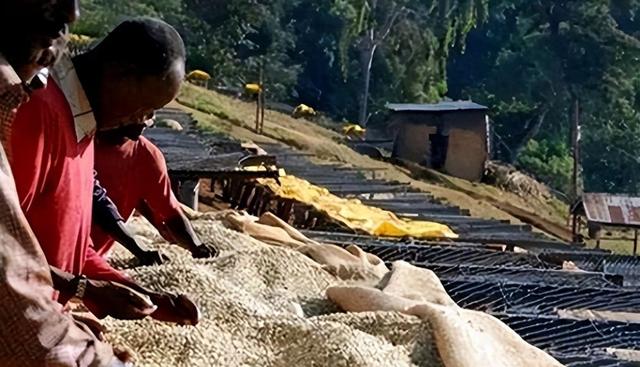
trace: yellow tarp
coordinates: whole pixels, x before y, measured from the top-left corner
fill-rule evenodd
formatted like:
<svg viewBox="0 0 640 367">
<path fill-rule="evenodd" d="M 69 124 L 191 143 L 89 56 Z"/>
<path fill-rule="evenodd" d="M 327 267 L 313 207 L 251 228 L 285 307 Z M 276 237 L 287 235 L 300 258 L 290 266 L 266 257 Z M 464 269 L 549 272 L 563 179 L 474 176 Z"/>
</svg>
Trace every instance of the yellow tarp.
<svg viewBox="0 0 640 367">
<path fill-rule="evenodd" d="M 207 80 L 211 79 L 211 77 L 207 72 L 200 70 L 194 70 L 187 74 L 186 79 L 189 80 Z"/>
<path fill-rule="evenodd" d="M 261 183 L 267 186 L 278 196 L 304 202 L 326 213 L 333 218 L 353 229 L 362 230 L 372 235 L 379 236 L 400 237 L 409 236 L 419 238 L 456 238 L 457 236 L 449 227 L 435 222 L 402 220 L 397 217 L 394 213 L 377 208 L 365 205 L 358 199 L 344 199 L 331 194 L 327 189 L 316 186 L 302 179 L 292 176 L 280 177 L 281 186 L 271 179 L 260 179 Z"/>
<path fill-rule="evenodd" d="M 317 112 L 313 108 L 308 106 L 304 104 L 301 104 L 296 107 L 292 113 L 292 116 L 296 118 L 304 116 L 316 116 Z"/>
<path fill-rule="evenodd" d="M 352 134 L 356 134 L 363 135 L 367 131 L 359 125 L 355 124 L 347 124 L 342 127 L 343 134 L 347 135 Z"/>
<path fill-rule="evenodd" d="M 246 84 L 244 88 L 245 88 L 245 93 L 249 94 L 250 95 L 254 95 L 260 93 L 262 90 L 262 88 L 260 84 L 252 83 L 248 84 Z"/>
</svg>

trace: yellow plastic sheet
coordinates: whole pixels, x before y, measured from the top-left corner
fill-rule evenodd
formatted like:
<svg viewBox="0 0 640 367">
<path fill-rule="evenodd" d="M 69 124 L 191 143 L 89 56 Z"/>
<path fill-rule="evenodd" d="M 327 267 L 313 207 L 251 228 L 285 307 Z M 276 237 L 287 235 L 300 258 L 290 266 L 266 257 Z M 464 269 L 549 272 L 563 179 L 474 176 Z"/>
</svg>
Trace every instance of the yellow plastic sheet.
<svg viewBox="0 0 640 367">
<path fill-rule="evenodd" d="M 309 105 L 301 104 L 296 107 L 292 113 L 292 116 L 296 118 L 298 117 L 307 116 L 315 116 L 318 114 L 317 113 L 313 108 L 308 106 Z"/>
<path fill-rule="evenodd" d="M 280 177 L 281 186 L 271 179 L 260 179 L 261 183 L 267 186 L 278 196 L 304 202 L 326 213 L 333 218 L 353 229 L 362 230 L 372 235 L 379 236 L 400 237 L 409 236 L 419 238 L 456 238 L 457 236 L 449 227 L 435 222 L 403 220 L 398 218 L 394 213 L 377 208 L 365 205 L 358 199 L 344 199 L 331 194 L 327 189 L 316 186 L 302 179 L 292 176 Z"/>
<path fill-rule="evenodd" d="M 342 130 L 345 135 L 354 134 L 358 134 L 362 135 L 367 131 L 359 125 L 355 124 L 347 124 L 342 127 Z"/>
<path fill-rule="evenodd" d="M 254 95 L 260 93 L 262 90 L 262 86 L 259 84 L 254 83 L 250 83 L 245 85 L 245 92 L 250 95 Z"/>
<path fill-rule="evenodd" d="M 211 77 L 208 73 L 201 70 L 194 70 L 187 74 L 186 79 L 189 80 L 207 80 L 211 79 Z"/>
</svg>

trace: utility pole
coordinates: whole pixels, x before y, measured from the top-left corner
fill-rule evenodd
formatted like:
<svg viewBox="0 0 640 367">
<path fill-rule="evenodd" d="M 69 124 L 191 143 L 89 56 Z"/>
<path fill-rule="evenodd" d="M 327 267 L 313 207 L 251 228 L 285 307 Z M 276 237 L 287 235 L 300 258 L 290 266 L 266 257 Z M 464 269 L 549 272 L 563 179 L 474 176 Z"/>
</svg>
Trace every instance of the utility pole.
<svg viewBox="0 0 640 367">
<path fill-rule="evenodd" d="M 576 202 L 578 200 L 581 194 L 580 183 L 580 107 L 578 98 L 576 97 L 574 101 L 574 110 L 572 128 L 572 142 L 573 164 L 572 187 L 572 192 L 573 198 Z"/>
<path fill-rule="evenodd" d="M 571 181 L 571 186 L 569 211 L 567 219 L 567 225 L 571 224 L 573 236 L 573 242 L 579 242 L 580 223 L 579 222 L 578 217 L 572 210 L 578 202 L 580 198 L 579 178 L 580 162 L 580 151 L 579 147 L 580 135 L 580 108 L 578 98 L 574 96 L 573 99 L 572 113 L 570 115 L 570 122 L 571 126 L 570 131 L 570 138 L 571 150 L 573 158 L 573 169 Z"/>
</svg>

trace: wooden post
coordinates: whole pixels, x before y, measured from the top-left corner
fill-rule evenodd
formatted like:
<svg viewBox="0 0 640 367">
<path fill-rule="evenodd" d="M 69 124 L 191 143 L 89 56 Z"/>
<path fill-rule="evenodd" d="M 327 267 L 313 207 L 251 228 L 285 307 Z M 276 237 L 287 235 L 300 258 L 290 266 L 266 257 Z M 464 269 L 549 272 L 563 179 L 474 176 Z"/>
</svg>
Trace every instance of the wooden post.
<svg viewBox="0 0 640 367">
<path fill-rule="evenodd" d="M 578 225 L 577 227 L 578 221 L 578 215 L 574 213 L 573 212 L 572 219 L 572 239 L 574 243 L 577 243 L 578 239 L 577 237 L 578 233 Z"/>
<path fill-rule="evenodd" d="M 266 94 L 265 87 L 264 62 L 264 60 L 261 64 L 260 75 L 260 92 L 259 96 L 260 100 L 260 124 L 259 133 L 262 134 L 263 132 L 264 121 L 265 109 L 265 103 L 266 101 L 265 92 Z"/>
<path fill-rule="evenodd" d="M 255 129 L 256 133 L 260 134 L 260 108 L 261 100 L 260 96 L 261 92 L 259 90 L 258 93 L 256 100 L 256 110 Z"/>
<path fill-rule="evenodd" d="M 261 82 L 261 95 L 260 93 L 261 101 L 261 106 L 260 127 L 260 134 L 264 133 L 263 132 L 264 124 L 265 111 L 266 97 L 266 93 L 264 89 L 264 84 L 265 83 Z"/>
<path fill-rule="evenodd" d="M 198 210 L 198 206 L 199 192 L 200 183 L 198 179 L 190 179 L 188 180 L 184 180 L 179 183 L 180 190 L 178 194 L 181 202 L 190 208 L 194 210 Z"/>
<path fill-rule="evenodd" d="M 634 244 L 633 255 L 636 256 L 637 256 L 638 237 L 638 229 L 634 229 Z"/>
<path fill-rule="evenodd" d="M 259 77 L 259 89 L 257 97 L 256 120 L 256 133 L 262 134 L 263 130 L 264 120 L 265 98 L 264 91 L 264 61 L 260 64 Z"/>
</svg>

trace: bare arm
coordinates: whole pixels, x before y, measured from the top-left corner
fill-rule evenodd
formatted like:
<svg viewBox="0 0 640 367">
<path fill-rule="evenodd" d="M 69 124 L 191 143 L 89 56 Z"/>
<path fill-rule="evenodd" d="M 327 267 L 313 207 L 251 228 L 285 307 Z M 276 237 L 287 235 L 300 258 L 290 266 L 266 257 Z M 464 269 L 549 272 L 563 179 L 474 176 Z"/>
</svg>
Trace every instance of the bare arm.
<svg viewBox="0 0 640 367">
<path fill-rule="evenodd" d="M 97 180 L 94 180 L 93 205 L 93 222 L 114 239 L 122 245 L 141 261 L 142 265 L 148 265 L 161 264 L 163 261 L 163 256 L 156 251 L 149 251 L 140 245 L 133 234 L 129 231 L 124 220 L 120 215 L 116 206 L 108 196 L 106 190 L 102 188 Z"/>
<path fill-rule="evenodd" d="M 165 222 L 166 229 L 176 241 L 178 245 L 190 251 L 194 258 L 208 258 L 217 256 L 217 250 L 212 246 L 207 244 L 203 244 L 195 232 L 190 222 L 182 212 L 169 219 Z"/>
<path fill-rule="evenodd" d="M 147 253 L 147 249 L 143 248 L 137 241 L 132 233 L 128 229 L 125 222 L 121 220 L 98 221 L 94 220 L 101 228 L 115 240 L 121 244 L 137 258 L 142 258 Z"/>
<path fill-rule="evenodd" d="M 144 201 L 138 206 L 137 210 L 158 229 L 162 236 L 169 242 L 174 243 L 191 252 L 194 258 L 208 258 L 217 256 L 217 250 L 212 246 L 207 244 L 203 244 L 195 232 L 191 223 L 181 210 L 178 204 L 177 209 L 173 209 L 172 215 L 163 222 L 154 215 L 149 203 Z"/>
<path fill-rule="evenodd" d="M 202 243 L 195 232 L 189 221 L 184 214 L 180 213 L 165 221 L 166 228 L 172 237 L 174 238 L 178 245 L 192 252 L 196 250 Z"/>
</svg>

